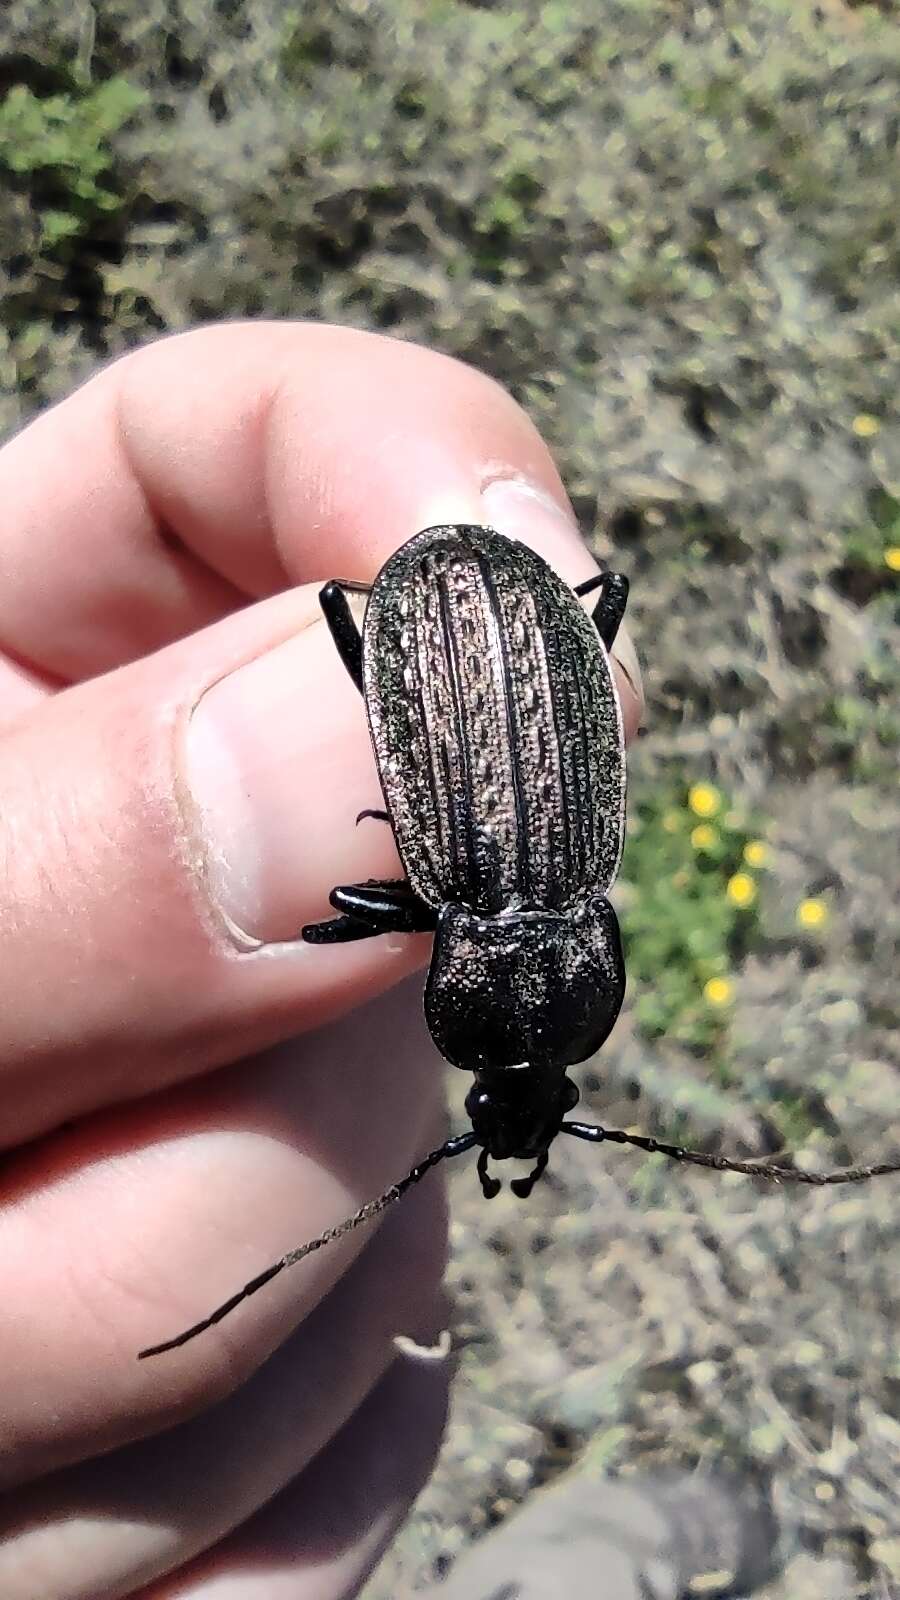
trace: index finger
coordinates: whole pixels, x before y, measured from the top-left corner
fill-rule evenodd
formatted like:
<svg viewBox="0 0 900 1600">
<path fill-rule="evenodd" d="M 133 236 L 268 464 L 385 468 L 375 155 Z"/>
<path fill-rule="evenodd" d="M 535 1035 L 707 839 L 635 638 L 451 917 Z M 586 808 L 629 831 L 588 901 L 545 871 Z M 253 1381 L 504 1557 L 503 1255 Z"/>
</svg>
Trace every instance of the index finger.
<svg viewBox="0 0 900 1600">
<path fill-rule="evenodd" d="M 441 521 L 489 521 L 539 547 L 573 584 L 596 570 L 581 540 L 549 451 L 521 409 L 502 389 L 478 371 L 425 348 L 370 334 L 318 324 L 253 323 L 200 330 L 158 342 L 114 364 L 12 441 L 0 456 L 0 648 L 47 678 L 69 682 L 120 665 L 210 622 L 251 600 L 304 581 L 335 576 L 370 578 L 393 548 L 419 529 Z M 508 509 L 499 485 L 518 485 L 522 492 Z"/>
</svg>

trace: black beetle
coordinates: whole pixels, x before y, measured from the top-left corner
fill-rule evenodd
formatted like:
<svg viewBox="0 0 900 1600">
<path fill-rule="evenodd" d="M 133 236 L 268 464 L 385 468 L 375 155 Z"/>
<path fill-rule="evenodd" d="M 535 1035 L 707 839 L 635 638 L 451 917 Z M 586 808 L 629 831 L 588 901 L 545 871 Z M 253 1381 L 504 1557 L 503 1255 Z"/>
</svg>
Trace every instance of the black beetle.
<svg viewBox="0 0 900 1600">
<path fill-rule="evenodd" d="M 627 602 L 628 580 L 607 570 L 572 591 L 533 550 L 486 527 L 443 524 L 415 535 L 388 559 L 371 586 L 334 580 L 321 591 L 322 608 L 341 658 L 364 697 L 387 811 L 359 813 L 390 822 L 407 878 L 336 887 L 329 898 L 339 916 L 303 928 L 303 940 L 316 944 L 357 940 L 390 931 L 434 931 L 434 945 L 425 994 L 425 1019 L 445 1059 L 475 1075 L 466 1104 L 472 1127 L 429 1154 L 407 1176 L 344 1222 L 282 1257 L 207 1317 L 175 1338 L 140 1352 L 141 1359 L 179 1346 L 217 1322 L 284 1269 L 381 1212 L 442 1160 L 480 1146 L 478 1172 L 486 1198 L 501 1187 L 487 1161 L 526 1158 L 533 1169 L 510 1186 L 524 1198 L 547 1166 L 550 1145 L 559 1132 L 594 1142 L 610 1141 L 709 1168 L 813 1185 L 855 1182 L 900 1169 L 893 1163 L 818 1173 L 682 1149 L 647 1137 L 565 1119 L 580 1097 L 565 1068 L 592 1055 L 609 1035 L 623 1002 L 625 973 L 617 920 L 607 897 L 621 859 L 625 817 L 625 767 L 622 719 L 609 656 Z M 368 596 L 362 632 L 351 611 L 349 593 Z M 590 617 L 579 601 L 592 590 L 599 594 Z"/>
<path fill-rule="evenodd" d="M 582 588 L 601 591 L 592 620 L 560 577 L 530 549 L 483 527 L 435 527 L 417 535 L 390 558 L 372 587 L 360 636 L 341 583 L 327 585 L 321 602 L 342 658 L 364 695 L 387 811 L 407 877 L 404 881 L 338 887 L 330 897 L 341 917 L 302 930 L 309 943 L 356 939 L 391 930 L 431 929 L 436 934 L 424 1001 L 427 1025 L 444 1058 L 476 1076 L 466 1107 L 481 1149 L 480 1171 L 486 1194 L 499 1187 L 486 1171 L 487 1156 L 535 1158 L 542 1168 L 548 1145 L 579 1096 L 564 1068 L 593 1054 L 608 1036 L 621 1007 L 626 978 L 617 921 L 606 895 L 618 868 L 624 836 L 625 768 L 622 720 L 608 655 L 626 605 L 627 581 L 607 573 Z M 527 1195 L 538 1170 L 515 1186 Z"/>
</svg>

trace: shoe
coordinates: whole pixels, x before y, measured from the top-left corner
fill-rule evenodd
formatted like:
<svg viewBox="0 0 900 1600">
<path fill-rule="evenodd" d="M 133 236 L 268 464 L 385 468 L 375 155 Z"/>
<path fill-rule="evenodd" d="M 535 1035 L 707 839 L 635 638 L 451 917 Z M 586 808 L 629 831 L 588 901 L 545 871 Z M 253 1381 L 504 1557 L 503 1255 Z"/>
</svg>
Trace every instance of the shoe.
<svg viewBox="0 0 900 1600">
<path fill-rule="evenodd" d="M 446 1580 L 425 1592 L 425 1600 L 681 1600 L 746 1595 L 774 1574 L 777 1527 L 766 1491 L 752 1482 L 699 1474 L 607 1481 L 582 1472 L 536 1494 L 528 1504 L 459 1559 Z"/>
</svg>

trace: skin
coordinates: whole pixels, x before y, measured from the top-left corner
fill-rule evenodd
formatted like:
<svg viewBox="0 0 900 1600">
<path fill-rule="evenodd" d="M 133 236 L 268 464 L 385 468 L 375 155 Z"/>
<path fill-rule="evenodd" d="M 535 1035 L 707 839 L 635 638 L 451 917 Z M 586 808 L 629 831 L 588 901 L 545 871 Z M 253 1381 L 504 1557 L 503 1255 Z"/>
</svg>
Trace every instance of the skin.
<svg viewBox="0 0 900 1600">
<path fill-rule="evenodd" d="M 318 614 L 317 587 L 330 576 L 370 579 L 398 543 L 436 520 L 488 521 L 536 546 L 572 584 L 593 573 L 549 453 L 520 408 L 484 375 L 422 348 L 328 326 L 259 323 L 204 330 L 162 341 L 114 364 L 0 451 L 0 1269 L 0 1487 L 0 1591 L 6 1600 L 201 1600 L 332 1600 L 355 1593 L 428 1471 L 442 1426 L 447 1363 L 397 1349 L 398 1333 L 429 1344 L 443 1325 L 444 1202 L 436 1177 L 384 1219 L 286 1273 L 217 1328 L 175 1353 L 138 1364 L 135 1353 L 197 1319 L 280 1253 L 343 1217 L 404 1172 L 441 1134 L 440 1069 L 422 1023 L 420 977 L 430 940 L 389 937 L 332 949 L 297 942 L 300 925 L 324 916 L 333 884 L 400 873 L 389 829 L 354 816 L 382 802 L 361 707 Z M 629 732 L 641 717 L 636 662 L 623 636 L 615 665 Z"/>
</svg>

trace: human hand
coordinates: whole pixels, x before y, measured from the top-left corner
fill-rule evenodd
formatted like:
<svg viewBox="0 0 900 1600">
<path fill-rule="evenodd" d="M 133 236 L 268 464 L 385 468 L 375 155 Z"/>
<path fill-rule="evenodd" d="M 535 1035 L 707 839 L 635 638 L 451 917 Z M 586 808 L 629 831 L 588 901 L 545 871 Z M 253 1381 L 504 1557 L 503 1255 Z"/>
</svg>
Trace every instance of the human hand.
<svg viewBox="0 0 900 1600">
<path fill-rule="evenodd" d="M 139 1365 L 136 1352 L 194 1322 L 280 1253 L 342 1218 L 403 1173 L 439 1134 L 441 1072 L 424 1030 L 418 984 L 394 986 L 427 958 L 429 939 L 387 937 L 331 948 L 298 943 L 300 925 L 324 916 L 333 884 L 399 873 L 389 828 L 353 819 L 382 802 L 361 704 L 321 620 L 316 591 L 328 577 L 371 578 L 390 551 L 419 529 L 440 521 L 488 522 L 535 545 L 574 584 L 593 572 L 545 446 L 504 391 L 473 370 L 414 346 L 326 326 L 259 323 L 206 330 L 160 342 L 112 366 L 0 451 L 0 838 L 4 873 L 0 925 L 0 1485 L 0 1592 L 6 1600 L 226 1600 L 326 1600 L 355 1593 L 428 1469 L 440 1433 L 446 1379 L 441 1367 L 398 1355 L 395 1334 L 430 1340 L 439 1327 L 445 1221 L 435 1178 L 383 1220 L 320 1253 L 185 1348 Z M 618 682 L 630 731 L 640 716 L 633 653 L 620 633 Z"/>
</svg>

